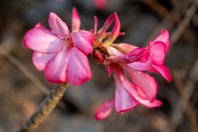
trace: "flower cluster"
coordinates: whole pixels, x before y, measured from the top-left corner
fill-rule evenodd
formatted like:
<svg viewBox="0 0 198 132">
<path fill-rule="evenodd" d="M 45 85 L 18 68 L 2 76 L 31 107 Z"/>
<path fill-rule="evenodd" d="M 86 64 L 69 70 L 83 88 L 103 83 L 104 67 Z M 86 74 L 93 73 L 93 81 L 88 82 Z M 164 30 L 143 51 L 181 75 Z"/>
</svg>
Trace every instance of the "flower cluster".
<svg viewBox="0 0 198 132">
<path fill-rule="evenodd" d="M 49 82 L 56 83 L 62 83 L 67 82 L 73 85 L 80 85 L 90 80 L 92 75 L 87 57 L 90 53 L 96 63 L 103 64 L 106 68 L 108 75 L 113 76 L 116 84 L 115 97 L 109 100 L 96 110 L 95 117 L 97 120 L 101 120 L 109 116 L 115 107 L 116 112 L 121 113 L 131 110 L 140 104 L 150 108 L 161 106 L 162 102 L 156 98 L 158 87 L 154 77 L 146 73 L 147 71 L 160 74 L 169 82 L 171 81 L 171 75 L 169 69 L 164 64 L 165 58 L 170 46 L 170 41 L 169 34 L 167 30 L 162 29 L 161 34 L 154 40 L 149 42 L 148 46 L 144 48 L 134 46 L 129 44 L 123 43 L 118 44 L 114 43 L 115 39 L 119 36 L 125 34 L 120 31 L 120 22 L 116 13 L 109 16 L 102 27 L 98 31 L 98 22 L 97 17 L 94 17 L 95 22 L 93 31 L 80 30 L 80 19 L 78 14 L 76 8 L 73 8 L 72 15 L 72 31 L 69 30 L 67 24 L 62 21 L 56 14 L 50 13 L 48 22 L 51 30 L 46 29 L 40 24 L 38 24 L 32 29 L 25 34 L 24 41 L 24 45 L 34 51 L 33 56 L 33 63 L 38 70 L 43 71 L 46 78 Z M 109 27 L 113 25 L 112 31 L 108 31 Z"/>
</svg>

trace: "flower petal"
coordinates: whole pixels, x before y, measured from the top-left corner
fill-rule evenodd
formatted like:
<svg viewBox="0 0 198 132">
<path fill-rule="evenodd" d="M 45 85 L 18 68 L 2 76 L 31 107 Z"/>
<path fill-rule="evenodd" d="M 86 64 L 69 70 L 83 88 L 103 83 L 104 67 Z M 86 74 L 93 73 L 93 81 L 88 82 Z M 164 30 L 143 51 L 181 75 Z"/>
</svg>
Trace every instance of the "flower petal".
<svg viewBox="0 0 198 132">
<path fill-rule="evenodd" d="M 67 68 L 67 81 L 72 84 L 75 85 L 80 85 L 86 82 L 91 79 L 92 75 L 89 64 L 87 56 L 82 53 L 82 52 L 77 49 L 78 48 L 73 47 L 70 52 L 69 58 L 68 59 L 68 63 L 69 61 Z"/>
<path fill-rule="evenodd" d="M 105 47 L 107 51 L 110 56 L 120 56 L 124 54 L 122 53 L 117 49 L 113 47 L 104 45 L 104 47 Z"/>
<path fill-rule="evenodd" d="M 93 46 L 91 45 L 93 45 L 93 41 L 94 37 L 92 33 L 90 32 L 81 30 L 81 31 L 76 32 L 72 33 L 72 39 L 74 46 L 75 47 L 79 49 L 81 51 L 86 55 L 90 54 L 93 50 Z"/>
<path fill-rule="evenodd" d="M 151 68 L 152 64 L 152 62 L 150 58 L 149 61 L 148 59 L 145 63 L 143 62 L 135 62 L 127 64 L 132 68 L 132 69 L 141 71 L 145 71 Z"/>
<path fill-rule="evenodd" d="M 50 59 L 51 60 L 56 54 L 57 53 L 47 54 L 36 52 L 34 52 L 33 55 L 32 59 L 33 61 L 34 66 L 40 71 L 43 71 L 45 69 L 46 65 Z"/>
<path fill-rule="evenodd" d="M 132 68 L 136 70 L 144 71 L 150 69 L 152 65 L 152 58 L 153 50 L 153 46 L 152 42 L 150 42 L 148 48 L 142 49 L 142 53 L 139 54 L 141 55 L 140 58 L 138 60 L 132 63 L 127 64 Z"/>
<path fill-rule="evenodd" d="M 62 21 L 55 13 L 51 12 L 49 15 L 49 17 L 48 22 L 51 29 L 53 33 L 58 35 L 62 37 L 64 37 L 64 36 L 69 34 L 70 32 L 65 22 Z"/>
<path fill-rule="evenodd" d="M 66 82 L 66 71 L 68 60 L 68 53 L 65 51 L 63 50 L 61 51 L 52 59 L 48 62 L 44 71 L 44 74 L 46 78 L 49 82 L 56 83 L 62 83 Z"/>
<path fill-rule="evenodd" d="M 60 51 L 60 50 L 63 46 L 64 45 L 64 41 L 53 34 L 52 33 L 52 32 L 48 30 L 41 27 L 38 27 L 34 28 L 27 32 L 24 37 L 24 45 L 29 48 L 35 51 L 36 51 L 44 53 L 54 53 Z"/>
<path fill-rule="evenodd" d="M 151 76 L 145 73 L 138 71 L 136 71 L 132 69 L 128 66 L 126 65 L 122 65 L 124 69 L 128 72 L 131 78 L 137 87 L 139 87 L 141 90 L 147 97 L 151 103 L 155 100 L 157 92 L 157 84 L 154 78 L 154 77 Z"/>
<path fill-rule="evenodd" d="M 116 100 L 112 99 L 106 102 L 96 110 L 95 115 L 95 119 L 98 120 L 102 120 L 108 117 L 112 112 L 115 102 L 115 101 Z"/>
<path fill-rule="evenodd" d="M 44 28 L 44 27 L 41 23 L 37 23 L 35 26 L 35 28 Z"/>
<path fill-rule="evenodd" d="M 81 24 L 80 19 L 80 18 L 77 11 L 75 7 L 74 7 L 72 11 L 72 32 L 74 32 L 79 31 L 80 27 L 80 22 Z"/>
<path fill-rule="evenodd" d="M 113 28 L 111 32 L 111 35 L 103 42 L 107 45 L 108 45 L 112 43 L 118 36 L 120 32 L 120 21 L 118 17 L 117 13 L 114 13 L 114 23 L 115 23 Z"/>
<path fill-rule="evenodd" d="M 152 103 L 148 100 L 144 93 L 136 86 L 132 84 L 129 84 L 132 86 L 128 87 L 125 87 L 128 92 L 141 104 L 147 107 L 151 108 L 160 106 L 162 103 L 161 101 L 155 99 Z"/>
<path fill-rule="evenodd" d="M 170 71 L 166 66 L 162 65 L 158 66 L 160 65 L 153 65 L 152 67 L 156 70 L 169 82 L 171 82 L 172 79 Z"/>
<path fill-rule="evenodd" d="M 117 15 L 117 13 L 115 13 L 113 14 L 114 22 L 115 23 L 113 28 L 111 32 L 111 35 L 103 42 L 107 45 L 108 45 L 112 43 L 118 36 L 120 32 L 120 21 Z"/>
<path fill-rule="evenodd" d="M 141 48 L 137 48 L 132 51 L 132 52 L 125 54 L 113 56 L 108 57 L 107 60 L 108 61 L 116 62 L 121 63 L 134 63 L 132 62 L 136 61 L 142 57 L 142 54 L 144 54 L 144 51 L 147 49 Z"/>
<path fill-rule="evenodd" d="M 133 109 L 134 108 L 139 104 L 135 98 L 125 90 L 125 87 L 128 87 L 127 83 L 123 82 L 121 82 L 115 81 L 117 82 L 116 85 L 115 101 L 115 107 L 116 111 L 120 113 L 125 112 L 126 112 Z M 118 83 L 120 84 L 117 84 Z M 125 84 L 122 84 L 123 83 Z"/>
<path fill-rule="evenodd" d="M 139 104 L 135 98 L 130 94 L 126 90 L 127 87 L 131 87 L 131 84 L 124 75 L 124 74 L 121 68 L 120 67 L 116 67 L 115 72 L 113 75 L 114 75 L 114 77 L 116 84 L 115 102 L 115 108 L 117 112 L 122 113 L 120 112 L 125 112 L 131 110 L 136 106 Z"/>
<path fill-rule="evenodd" d="M 106 67 L 106 71 L 107 71 L 109 77 L 112 75 L 113 69 L 111 65 L 107 65 Z"/>
<path fill-rule="evenodd" d="M 110 46 L 115 48 L 121 52 L 125 54 L 125 53 L 129 53 L 138 47 L 135 46 L 130 44 L 122 43 L 118 43 L 120 44 L 110 44 Z"/>
<path fill-rule="evenodd" d="M 145 53 L 146 49 L 144 48 L 137 48 L 135 49 L 129 53 L 127 54 L 127 58 L 125 59 L 127 59 L 129 63 L 131 63 L 135 61 L 137 61 L 141 59 Z"/>
<path fill-rule="evenodd" d="M 169 32 L 167 30 L 163 29 L 162 28 L 161 33 L 154 41 L 161 41 L 165 43 L 166 47 L 166 53 L 170 47 L 170 39 Z"/>
<path fill-rule="evenodd" d="M 152 61 L 154 64 L 163 65 L 165 60 L 166 54 L 165 50 L 166 52 L 166 46 L 163 42 L 159 41 L 155 41 L 153 44 L 153 48 Z"/>
<path fill-rule="evenodd" d="M 148 101 L 143 102 L 145 103 L 140 103 L 143 105 L 149 108 L 151 108 L 158 107 L 162 105 L 162 101 L 158 100 L 154 100 L 152 103 Z"/>
</svg>

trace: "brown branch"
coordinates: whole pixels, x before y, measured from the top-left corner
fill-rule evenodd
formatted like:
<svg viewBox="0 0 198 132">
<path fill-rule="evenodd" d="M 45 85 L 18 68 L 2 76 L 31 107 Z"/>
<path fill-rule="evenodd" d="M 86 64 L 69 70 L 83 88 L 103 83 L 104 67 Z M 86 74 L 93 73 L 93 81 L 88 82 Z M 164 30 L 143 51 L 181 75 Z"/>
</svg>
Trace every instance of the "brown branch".
<svg viewBox="0 0 198 132">
<path fill-rule="evenodd" d="M 172 122 L 173 122 L 172 125 L 173 128 L 171 129 L 176 129 L 178 125 L 179 125 L 181 120 L 183 116 L 183 112 L 185 111 L 186 115 L 189 117 L 190 121 L 191 129 L 197 129 L 196 112 L 192 105 L 190 104 L 189 100 L 195 88 L 194 83 L 196 82 L 192 82 L 192 80 L 190 79 L 194 78 L 196 81 L 197 77 L 193 77 L 192 78 L 192 73 L 196 72 L 194 68 L 198 65 L 197 60 L 195 65 L 193 67 L 192 71 L 191 71 L 189 79 L 187 80 L 187 84 L 185 85 L 181 76 L 183 76 L 179 73 L 182 71 L 177 71 L 177 70 L 173 72 L 173 78 L 177 89 L 181 97 L 180 98 L 177 104 L 176 104 L 174 112 L 173 111 Z M 190 86 L 189 84 L 190 82 Z"/>
<path fill-rule="evenodd" d="M 174 24 L 179 23 L 181 21 L 184 10 L 187 10 L 188 6 L 189 5 L 191 1 L 179 1 L 176 7 L 171 11 L 165 15 L 161 15 L 161 17 L 165 17 L 163 19 L 158 26 L 154 29 L 153 33 L 149 36 L 146 42 L 146 44 L 150 42 L 150 40 L 152 40 L 158 35 L 162 28 L 164 28 L 170 31 L 171 30 L 174 28 Z M 148 6 L 149 6 L 153 9 L 154 7 L 154 5 L 153 7 L 150 3 Z"/>
<path fill-rule="evenodd" d="M 175 43 L 179 38 L 186 27 L 189 23 L 192 18 L 192 17 L 194 14 L 197 8 L 198 2 L 198 0 L 195 0 L 195 2 L 193 2 L 191 6 L 186 13 L 184 18 L 180 23 L 176 29 L 173 33 L 171 37 L 172 43 Z"/>
<path fill-rule="evenodd" d="M 142 2 L 149 7 L 156 13 L 160 16 L 165 17 L 165 14 L 166 16 L 169 12 L 164 6 L 160 4 L 155 0 L 142 0 L 144 1 L 140 1 Z"/>
<path fill-rule="evenodd" d="M 42 101 L 40 105 L 35 112 L 29 119 L 30 120 L 27 120 L 18 132 L 27 132 L 38 127 L 43 121 L 43 120 L 47 118 L 47 117 L 52 111 L 60 100 L 64 94 L 65 90 L 68 88 L 68 84 L 60 84 L 62 85 L 57 85 L 46 98 Z"/>
</svg>

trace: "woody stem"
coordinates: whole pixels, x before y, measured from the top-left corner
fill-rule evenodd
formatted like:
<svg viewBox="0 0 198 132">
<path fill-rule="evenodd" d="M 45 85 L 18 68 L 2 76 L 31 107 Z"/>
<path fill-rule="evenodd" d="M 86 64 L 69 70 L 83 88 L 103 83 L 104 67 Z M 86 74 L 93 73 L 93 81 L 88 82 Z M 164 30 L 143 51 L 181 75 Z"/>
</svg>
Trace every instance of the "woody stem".
<svg viewBox="0 0 198 132">
<path fill-rule="evenodd" d="M 47 117 L 53 110 L 57 104 L 64 94 L 65 90 L 68 88 L 68 84 L 64 83 L 65 84 L 58 85 L 55 87 L 54 88 L 47 97 L 43 100 L 39 106 L 33 114 L 23 125 L 18 132 L 27 132 L 38 127 Z"/>
</svg>

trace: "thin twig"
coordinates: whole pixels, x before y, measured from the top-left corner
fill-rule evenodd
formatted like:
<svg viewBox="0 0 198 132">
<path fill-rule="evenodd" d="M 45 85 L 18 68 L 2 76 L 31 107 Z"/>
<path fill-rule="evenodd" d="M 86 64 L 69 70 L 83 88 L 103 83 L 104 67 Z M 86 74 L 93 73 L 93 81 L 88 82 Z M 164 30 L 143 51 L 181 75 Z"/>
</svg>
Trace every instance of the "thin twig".
<svg viewBox="0 0 198 132">
<path fill-rule="evenodd" d="M 152 41 L 154 37 L 155 38 L 158 33 L 159 35 L 159 31 L 160 32 L 162 28 L 164 28 L 170 31 L 174 26 L 173 25 L 178 22 L 180 21 L 179 15 L 180 16 L 184 15 L 183 14 L 183 11 L 182 13 L 181 9 L 185 9 L 187 8 L 189 3 L 191 2 L 189 1 L 185 2 L 185 3 L 184 5 L 184 1 L 179 1 L 179 4 L 174 8 L 175 9 L 171 11 L 164 16 L 166 17 L 162 16 L 163 17 L 164 17 L 163 19 L 158 26 L 154 29 L 153 33 L 149 36 L 146 42 L 146 44 L 150 42 L 151 39 Z M 152 5 L 151 8 L 154 8 Z"/>
<path fill-rule="evenodd" d="M 185 111 L 187 116 L 189 117 L 190 121 L 190 123 L 192 130 L 197 128 L 196 117 L 196 112 L 195 110 L 189 101 L 190 98 L 194 90 L 194 86 L 189 89 L 186 89 L 186 87 L 188 88 L 189 86 L 186 86 L 184 83 L 180 73 L 182 71 L 176 71 L 178 70 L 174 71 L 172 75 L 173 75 L 174 81 L 177 89 L 181 96 L 179 101 L 176 105 L 175 112 L 174 110 L 172 121 L 173 119 L 173 121 L 172 125 L 174 130 L 179 124 L 183 116 L 183 113 L 181 112 Z M 194 69 L 192 69 L 191 74 L 196 70 Z M 197 61 L 195 65 L 193 68 L 195 68 L 196 65 L 197 67 Z M 192 77 L 192 75 L 190 75 L 190 80 Z M 188 85 L 189 83 L 189 78 L 187 83 Z"/>
<path fill-rule="evenodd" d="M 65 90 L 68 88 L 68 84 L 60 84 L 62 85 L 57 85 L 46 98 L 42 101 L 40 105 L 35 112 L 29 119 L 30 120 L 27 120 L 18 132 L 26 132 L 33 129 L 37 128 L 43 121 L 52 111 L 60 100 L 64 94 Z"/>
<path fill-rule="evenodd" d="M 198 65 L 198 58 L 195 62 L 195 63 L 192 69 L 186 82 L 181 94 L 181 98 L 179 102 L 177 104 L 175 110 L 173 114 L 172 121 L 172 127 L 174 131 L 180 123 L 181 119 L 182 119 L 185 108 L 187 108 L 188 110 L 192 110 L 190 112 L 197 117 L 196 114 L 192 108 L 190 109 L 187 107 L 189 107 L 188 103 L 190 99 L 190 98 L 192 95 L 195 88 L 195 85 L 198 79 L 198 75 L 197 77 L 198 71 L 197 69 Z M 193 124 L 190 125 L 193 125 L 195 131 L 197 130 L 196 126 L 197 122 L 196 124 L 196 119 L 193 118 Z"/>
<path fill-rule="evenodd" d="M 185 15 L 185 17 L 180 23 L 176 29 L 173 33 L 171 37 L 172 44 L 173 43 L 175 43 L 179 38 L 186 27 L 189 23 L 197 8 L 198 2 L 198 0 L 195 0 L 195 2 L 193 2 L 191 6 L 188 10 Z"/>
</svg>

